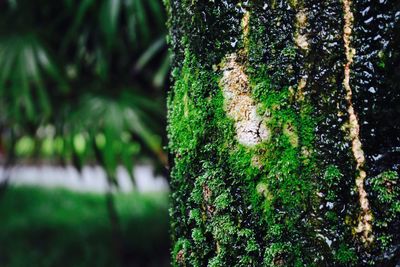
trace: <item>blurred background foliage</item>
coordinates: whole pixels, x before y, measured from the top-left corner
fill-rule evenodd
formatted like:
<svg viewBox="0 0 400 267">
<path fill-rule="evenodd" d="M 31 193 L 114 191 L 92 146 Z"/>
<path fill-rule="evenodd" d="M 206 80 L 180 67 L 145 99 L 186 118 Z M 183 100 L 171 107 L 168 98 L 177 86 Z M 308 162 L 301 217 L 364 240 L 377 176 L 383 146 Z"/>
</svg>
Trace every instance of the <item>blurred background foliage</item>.
<svg viewBox="0 0 400 267">
<path fill-rule="evenodd" d="M 115 206 L 119 216 L 120 226 L 121 243 L 116 243 L 115 234 L 110 226 L 108 215 L 103 196 L 98 194 L 79 193 L 63 189 L 44 190 L 43 188 L 19 187 L 13 187 L 8 189 L 0 202 L 0 266 L 5 267 L 90 267 L 94 266 L 99 267 L 152 266 L 156 267 L 169 266 L 169 227 L 167 210 L 168 206 L 168 194 L 153 193 L 141 194 L 135 193 L 115 195 Z"/>
<path fill-rule="evenodd" d="M 167 157 L 163 147 L 166 141 L 165 126 L 165 100 L 170 64 L 166 40 L 165 11 L 161 0 L 36 0 L 0 0 L 0 165 L 5 171 L 20 163 L 73 165 L 79 170 L 87 164 L 99 164 L 104 167 L 109 185 L 116 185 L 116 168 L 122 164 L 132 176 L 132 169 L 137 162 L 149 161 L 166 176 Z M 168 264 L 168 198 L 166 192 L 154 194 L 108 192 L 105 197 L 98 194 L 79 193 L 67 190 L 6 186 L 4 177 L 0 183 L 0 266 L 164 266 Z"/>
<path fill-rule="evenodd" d="M 162 2 L 158 0 L 62 0 L 58 1 L 0 0 L 0 125 L 2 153 L 10 163 L 17 157 L 58 159 L 62 163 L 73 163 L 79 170 L 84 163 L 95 161 L 103 165 L 112 180 L 116 166 L 122 164 L 131 170 L 135 158 L 148 157 L 161 166 L 166 164 L 166 157 L 163 151 L 165 124 L 165 91 L 169 67 L 169 58 L 165 38 L 165 15 Z"/>
</svg>

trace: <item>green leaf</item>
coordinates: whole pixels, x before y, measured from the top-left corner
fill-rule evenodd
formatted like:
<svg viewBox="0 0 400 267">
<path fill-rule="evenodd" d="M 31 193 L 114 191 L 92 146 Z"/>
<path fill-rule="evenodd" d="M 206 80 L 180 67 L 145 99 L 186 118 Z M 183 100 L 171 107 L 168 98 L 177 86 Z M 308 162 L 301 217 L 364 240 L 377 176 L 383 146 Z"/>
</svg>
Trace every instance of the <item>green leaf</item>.
<svg viewBox="0 0 400 267">
<path fill-rule="evenodd" d="M 135 70 L 139 71 L 143 69 L 145 65 L 149 63 L 150 60 L 154 58 L 157 53 L 163 48 L 166 46 L 166 42 L 164 36 L 161 37 L 152 43 L 149 47 L 140 57 L 137 62 L 135 66 Z"/>
<path fill-rule="evenodd" d="M 121 1 L 119 0 L 106 0 L 103 4 L 101 9 L 100 16 L 100 25 L 102 29 L 106 36 L 106 38 L 108 45 L 112 45 L 114 43 L 116 36 L 117 27 L 119 18 L 120 18 L 121 5 Z"/>
<path fill-rule="evenodd" d="M 164 58 L 162 63 L 159 68 L 157 72 L 154 76 L 153 81 L 154 86 L 159 88 L 162 87 L 165 82 L 167 76 L 169 72 L 170 66 L 170 57 L 168 53 L 167 54 Z"/>
</svg>

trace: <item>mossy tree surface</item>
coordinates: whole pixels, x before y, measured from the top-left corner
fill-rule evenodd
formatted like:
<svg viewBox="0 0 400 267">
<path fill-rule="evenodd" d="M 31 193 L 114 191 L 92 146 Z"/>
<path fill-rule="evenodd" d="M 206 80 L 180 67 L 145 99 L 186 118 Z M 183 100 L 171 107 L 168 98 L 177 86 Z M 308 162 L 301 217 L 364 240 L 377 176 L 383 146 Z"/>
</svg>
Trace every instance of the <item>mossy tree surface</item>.
<svg viewBox="0 0 400 267">
<path fill-rule="evenodd" d="M 179 266 L 394 266 L 400 258 L 400 191 L 399 187 L 400 131 L 400 92 L 399 88 L 400 54 L 400 4 L 388 1 L 376 3 L 354 0 L 230 1 L 166 0 L 169 17 L 169 40 L 174 56 L 173 87 L 169 96 L 169 144 L 172 160 L 172 205 L 170 210 L 173 242 L 172 264 Z"/>
</svg>

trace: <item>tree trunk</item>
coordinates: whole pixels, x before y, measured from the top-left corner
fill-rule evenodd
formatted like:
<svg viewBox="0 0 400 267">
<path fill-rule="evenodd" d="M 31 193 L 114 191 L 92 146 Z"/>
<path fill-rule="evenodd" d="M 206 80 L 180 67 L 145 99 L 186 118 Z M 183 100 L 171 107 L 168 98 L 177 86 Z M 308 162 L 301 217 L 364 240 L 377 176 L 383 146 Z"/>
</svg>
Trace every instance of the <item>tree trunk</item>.
<svg viewBox="0 0 400 267">
<path fill-rule="evenodd" d="M 173 247 L 172 263 L 177 266 L 396 266 L 400 257 L 400 181 L 398 177 L 400 161 L 400 1 L 321 0 L 220 1 L 166 0 L 170 31 L 169 40 L 173 53 L 173 87 L 169 96 L 169 146 L 172 156 L 172 204 L 171 211 Z"/>
</svg>

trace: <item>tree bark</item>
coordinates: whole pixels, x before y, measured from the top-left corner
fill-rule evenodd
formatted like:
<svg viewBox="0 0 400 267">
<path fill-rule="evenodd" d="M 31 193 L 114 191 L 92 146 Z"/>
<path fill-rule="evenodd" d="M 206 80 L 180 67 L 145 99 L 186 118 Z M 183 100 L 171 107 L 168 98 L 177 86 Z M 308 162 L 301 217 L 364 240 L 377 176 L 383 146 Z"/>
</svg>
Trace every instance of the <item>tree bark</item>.
<svg viewBox="0 0 400 267">
<path fill-rule="evenodd" d="M 169 41 L 173 54 L 173 86 L 168 99 L 169 146 L 173 164 L 171 176 L 172 199 L 171 214 L 173 244 L 172 261 L 174 266 L 395 266 L 400 261 L 400 190 L 399 186 L 400 146 L 400 1 L 369 2 L 358 0 L 227 1 L 165 0 L 169 16 Z"/>
</svg>

